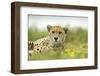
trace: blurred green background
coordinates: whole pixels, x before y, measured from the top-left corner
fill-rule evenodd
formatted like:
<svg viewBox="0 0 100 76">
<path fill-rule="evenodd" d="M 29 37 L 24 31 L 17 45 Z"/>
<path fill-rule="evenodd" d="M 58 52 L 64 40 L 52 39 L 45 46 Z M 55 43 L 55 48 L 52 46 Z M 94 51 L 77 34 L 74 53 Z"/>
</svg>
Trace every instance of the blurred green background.
<svg viewBox="0 0 100 76">
<path fill-rule="evenodd" d="M 46 53 L 39 54 L 30 56 L 29 54 L 28 56 L 28 60 L 46 60 L 61 59 L 76 59 L 87 58 L 88 56 L 88 31 L 87 29 L 79 28 L 72 28 L 74 29 L 69 29 L 66 35 L 65 43 L 64 48 L 65 46 L 64 50 L 55 49 L 51 50 L 50 50 Z M 39 30 L 39 29 L 35 27 L 33 28 L 34 27 L 29 27 L 28 30 L 28 41 L 34 41 L 44 37 L 48 35 L 48 31 L 46 30 Z"/>
</svg>

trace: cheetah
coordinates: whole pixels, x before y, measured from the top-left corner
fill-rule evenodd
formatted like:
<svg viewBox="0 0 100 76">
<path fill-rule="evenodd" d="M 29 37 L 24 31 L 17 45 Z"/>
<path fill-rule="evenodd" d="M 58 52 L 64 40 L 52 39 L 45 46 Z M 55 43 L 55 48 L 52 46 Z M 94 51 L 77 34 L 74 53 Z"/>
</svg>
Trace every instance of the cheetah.
<svg viewBox="0 0 100 76">
<path fill-rule="evenodd" d="M 30 56 L 32 54 L 37 54 L 46 52 L 50 49 L 58 48 L 62 48 L 63 50 L 64 46 L 64 42 L 66 35 L 66 34 L 68 30 L 68 28 L 62 28 L 61 26 L 57 25 L 53 26 L 49 25 L 47 27 L 48 32 L 48 36 L 35 41 L 28 41 L 28 48 Z"/>
</svg>

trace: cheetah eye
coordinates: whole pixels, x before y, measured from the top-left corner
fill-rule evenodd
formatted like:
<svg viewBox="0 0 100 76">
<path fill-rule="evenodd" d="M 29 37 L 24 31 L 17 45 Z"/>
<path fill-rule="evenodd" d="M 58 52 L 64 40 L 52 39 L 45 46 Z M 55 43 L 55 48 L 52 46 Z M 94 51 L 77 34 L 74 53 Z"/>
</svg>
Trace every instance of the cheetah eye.
<svg viewBox="0 0 100 76">
<path fill-rule="evenodd" d="M 53 35 L 55 32 L 56 31 L 52 31 Z"/>
<path fill-rule="evenodd" d="M 60 35 L 62 32 L 59 32 Z"/>
</svg>

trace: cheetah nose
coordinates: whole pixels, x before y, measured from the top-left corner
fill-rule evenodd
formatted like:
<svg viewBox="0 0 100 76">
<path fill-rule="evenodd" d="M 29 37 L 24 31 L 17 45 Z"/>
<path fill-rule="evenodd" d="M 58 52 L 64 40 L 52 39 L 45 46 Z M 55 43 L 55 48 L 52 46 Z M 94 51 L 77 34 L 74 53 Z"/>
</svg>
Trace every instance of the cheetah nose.
<svg viewBox="0 0 100 76">
<path fill-rule="evenodd" d="M 55 40 L 58 40 L 58 37 L 54 37 Z"/>
</svg>

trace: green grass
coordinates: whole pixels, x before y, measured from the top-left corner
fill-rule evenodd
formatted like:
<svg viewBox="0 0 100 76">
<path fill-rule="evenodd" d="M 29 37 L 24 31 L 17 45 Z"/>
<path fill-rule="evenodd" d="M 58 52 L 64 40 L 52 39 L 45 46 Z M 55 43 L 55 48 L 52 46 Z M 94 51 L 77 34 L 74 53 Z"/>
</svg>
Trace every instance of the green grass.
<svg viewBox="0 0 100 76">
<path fill-rule="evenodd" d="M 69 30 L 66 35 L 65 44 L 64 46 L 66 47 L 62 50 L 58 49 L 60 48 L 56 49 L 50 50 L 48 52 L 40 54 L 29 56 L 29 60 L 46 60 L 61 59 L 74 59 L 87 58 L 88 56 L 88 31 L 86 29 L 78 28 L 77 29 Z M 48 32 L 45 30 L 41 31 L 36 28 L 32 29 L 34 28 L 29 28 L 28 31 L 28 40 L 30 41 L 34 41 L 44 37 L 48 35 Z"/>
</svg>

